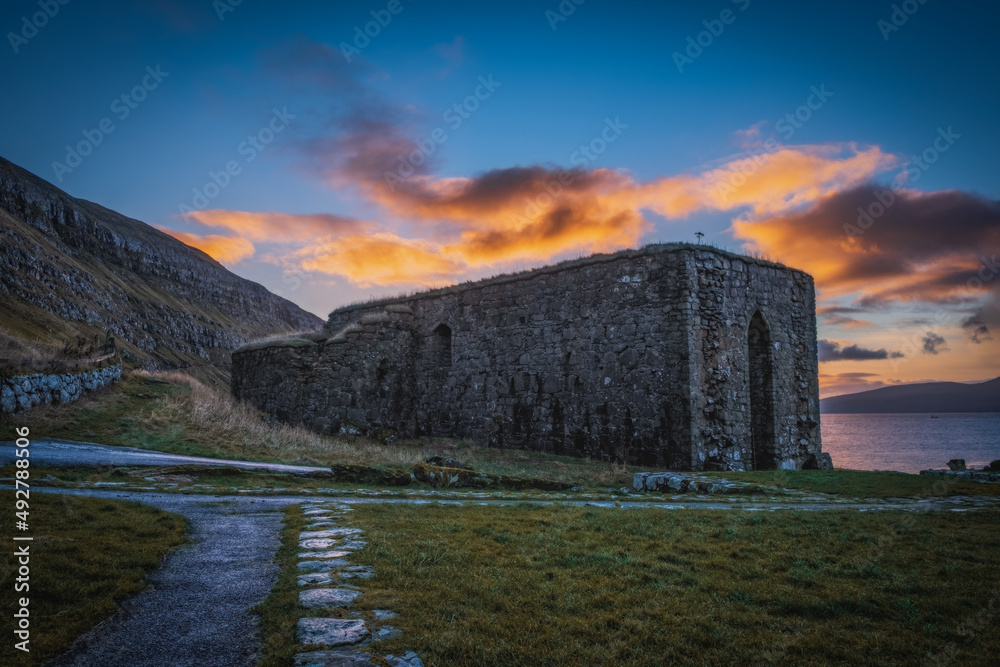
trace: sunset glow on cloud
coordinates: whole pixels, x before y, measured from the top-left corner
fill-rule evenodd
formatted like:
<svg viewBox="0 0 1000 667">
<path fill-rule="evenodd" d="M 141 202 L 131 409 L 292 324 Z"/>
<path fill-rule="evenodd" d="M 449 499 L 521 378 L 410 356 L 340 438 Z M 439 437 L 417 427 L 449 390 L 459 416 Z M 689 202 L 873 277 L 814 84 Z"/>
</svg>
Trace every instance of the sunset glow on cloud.
<svg viewBox="0 0 1000 667">
<path fill-rule="evenodd" d="M 895 302 L 924 302 L 971 308 L 974 312 L 966 317 L 986 326 L 1000 325 L 990 304 L 1000 295 L 1000 268 L 996 264 L 996 249 L 1000 248 L 1000 204 L 957 191 L 924 193 L 867 185 L 827 197 L 806 210 L 755 221 L 739 219 L 733 223 L 734 234 L 754 248 L 811 273 L 824 298 L 855 294 L 859 313 Z M 892 201 L 876 219 L 868 213 L 882 199 L 886 201 Z"/>
<path fill-rule="evenodd" d="M 755 213 L 779 211 L 820 197 L 843 186 L 862 182 L 888 167 L 894 160 L 875 147 L 862 149 L 855 146 L 790 146 L 753 160 L 739 158 L 693 175 L 678 175 L 640 184 L 625 173 L 604 169 L 587 170 L 537 167 L 498 169 L 474 178 L 438 178 L 426 176 L 388 186 L 375 166 L 360 170 L 355 159 L 339 173 L 339 184 L 352 183 L 386 214 L 382 226 L 334 215 L 293 215 L 270 212 L 207 210 L 190 214 L 198 223 L 250 241 L 299 245 L 289 257 L 304 269 L 342 276 L 357 285 L 428 285 L 463 278 L 469 271 L 510 261 L 545 262 L 561 256 L 611 251 L 639 244 L 652 227 L 644 211 L 675 219 L 700 211 L 750 210 Z M 399 224 L 425 223 L 426 235 L 418 239 L 398 234 Z"/>
<path fill-rule="evenodd" d="M 439 109 L 418 98 L 424 79 L 410 87 L 361 56 L 348 64 L 333 44 L 297 37 L 259 53 L 254 77 L 266 84 L 276 100 L 308 100 L 266 155 L 275 157 L 307 200 L 282 209 L 282 190 L 246 193 L 175 219 L 176 236 L 230 265 L 254 266 L 311 284 L 322 308 L 375 294 L 447 284 L 656 241 L 691 240 L 695 231 L 707 232 L 713 244 L 737 246 L 812 274 L 816 281 L 823 392 L 829 394 L 927 378 L 978 377 L 981 368 L 999 369 L 989 359 L 1000 339 L 1000 270 L 994 258 L 1000 246 L 998 203 L 964 190 L 930 188 L 925 171 L 968 147 L 962 127 L 923 125 L 909 145 L 877 132 L 830 131 L 819 119 L 852 102 L 834 85 L 826 85 L 823 106 L 802 106 L 816 86 L 804 85 L 765 117 L 734 113 L 741 125 L 710 125 L 725 141 L 684 144 L 685 129 L 700 121 L 690 118 L 681 130 L 657 130 L 658 119 L 613 103 L 598 112 L 565 148 L 534 154 L 532 149 L 555 126 L 547 115 L 537 131 L 511 120 L 492 140 L 497 147 L 518 146 L 497 159 L 478 150 L 478 124 L 514 93 L 518 81 L 489 70 L 467 73 Z M 453 36 L 441 42 L 450 58 L 466 59 L 471 42 Z M 522 109 L 508 105 L 493 118 L 519 118 Z M 627 141 L 633 158 L 618 160 Z M 452 61 L 433 71 L 452 72 Z"/>
<path fill-rule="evenodd" d="M 245 259 L 254 255 L 255 251 L 254 245 L 242 237 L 234 236 L 210 235 L 200 235 L 160 228 L 161 230 L 185 244 L 198 249 L 207 254 L 218 262 L 228 266 L 236 264 Z"/>
<path fill-rule="evenodd" d="M 296 253 L 295 258 L 305 270 L 348 277 L 363 288 L 378 285 L 424 286 L 452 282 L 461 276 L 466 269 L 463 265 L 448 258 L 441 248 L 425 241 L 415 241 L 402 238 L 390 233 L 383 232 L 364 236 L 351 236 L 306 247 Z"/>
</svg>

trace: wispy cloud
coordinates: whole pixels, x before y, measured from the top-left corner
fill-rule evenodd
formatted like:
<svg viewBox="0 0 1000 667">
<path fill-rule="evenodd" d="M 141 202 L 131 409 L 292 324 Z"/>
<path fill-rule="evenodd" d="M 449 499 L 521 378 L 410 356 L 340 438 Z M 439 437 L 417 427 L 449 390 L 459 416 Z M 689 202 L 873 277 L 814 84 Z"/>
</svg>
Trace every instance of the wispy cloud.
<svg viewBox="0 0 1000 667">
<path fill-rule="evenodd" d="M 230 266 L 237 264 L 243 260 L 253 256 L 255 252 L 255 246 L 249 241 L 239 236 L 211 235 L 200 235 L 160 228 L 163 231 L 185 244 L 200 250 L 222 264 Z"/>
<path fill-rule="evenodd" d="M 885 349 L 876 350 L 865 348 L 857 344 L 844 344 L 840 342 L 821 339 L 818 343 L 818 361 L 827 362 L 848 360 L 855 361 L 883 360 L 893 358 L 900 358 L 904 355 L 899 352 L 889 352 Z"/>
</svg>

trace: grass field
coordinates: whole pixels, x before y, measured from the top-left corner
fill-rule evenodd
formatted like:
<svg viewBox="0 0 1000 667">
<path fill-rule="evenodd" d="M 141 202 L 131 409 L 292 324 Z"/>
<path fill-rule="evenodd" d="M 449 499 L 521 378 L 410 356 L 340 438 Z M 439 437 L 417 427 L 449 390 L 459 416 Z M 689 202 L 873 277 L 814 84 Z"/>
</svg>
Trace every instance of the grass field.
<svg viewBox="0 0 1000 667">
<path fill-rule="evenodd" d="M 946 497 L 960 495 L 1000 495 L 1000 484 L 989 484 L 966 481 L 958 481 L 951 478 L 923 476 L 894 472 L 879 472 L 844 470 L 823 471 L 813 470 L 794 471 L 760 471 L 740 473 L 705 473 L 706 475 L 717 476 L 769 486 L 819 493 L 825 493 L 860 498 Z"/>
<path fill-rule="evenodd" d="M 164 556 L 184 541 L 184 518 L 136 503 L 35 493 L 30 496 L 30 536 L 29 591 L 14 592 L 19 564 L 14 560 L 14 546 L 26 543 L 12 541 L 13 516 L 5 520 L 2 536 L 5 545 L 0 562 L 0 579 L 4 587 L 4 634 L 6 641 L 1 653 L 12 658 L 4 664 L 37 665 L 65 651 L 77 636 L 114 613 L 118 602 L 144 588 L 147 574 L 159 566 Z M 13 625 L 14 601 L 23 596 L 29 599 L 30 653 L 23 653 L 13 648 Z M 1 491 L 2 507 L 14 509 L 14 491 Z"/>
<path fill-rule="evenodd" d="M 295 651 L 295 626 L 299 618 L 305 615 L 298 602 L 297 570 L 299 535 L 305 523 L 301 505 L 290 505 L 285 511 L 285 518 L 282 534 L 282 542 L 275 560 L 282 566 L 278 580 L 267 598 L 254 609 L 261 619 L 262 650 L 257 667 L 284 667 L 292 663 Z"/>
<path fill-rule="evenodd" d="M 955 665 L 993 665 L 1000 645 L 996 615 L 1000 613 L 1000 540 L 995 513 L 768 513 L 550 508 L 357 506 L 349 517 L 370 542 L 355 561 L 375 567 L 377 578 L 360 583 L 365 592 L 354 605 L 361 610 L 396 609 L 404 636 L 376 647 L 384 654 L 416 650 L 428 665 L 791 665 L 824 664 L 877 665 L 930 664 L 957 651 Z"/>
</svg>

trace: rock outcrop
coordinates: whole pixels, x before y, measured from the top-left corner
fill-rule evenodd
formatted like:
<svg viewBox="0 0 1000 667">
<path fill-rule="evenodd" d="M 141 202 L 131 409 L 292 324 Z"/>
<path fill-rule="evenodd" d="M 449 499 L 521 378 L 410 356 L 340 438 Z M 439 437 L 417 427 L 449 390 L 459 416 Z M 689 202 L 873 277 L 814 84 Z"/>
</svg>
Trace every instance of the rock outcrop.
<svg viewBox="0 0 1000 667">
<path fill-rule="evenodd" d="M 208 377 L 228 379 L 230 352 L 248 341 L 272 334 L 319 329 L 323 321 L 292 303 L 267 291 L 263 286 L 234 275 L 209 256 L 144 223 L 87 201 L 77 199 L 0 157 L 0 325 L 22 337 L 57 345 L 75 337 L 93 340 L 95 335 L 113 334 L 124 357 L 148 368 L 206 367 Z"/>
</svg>

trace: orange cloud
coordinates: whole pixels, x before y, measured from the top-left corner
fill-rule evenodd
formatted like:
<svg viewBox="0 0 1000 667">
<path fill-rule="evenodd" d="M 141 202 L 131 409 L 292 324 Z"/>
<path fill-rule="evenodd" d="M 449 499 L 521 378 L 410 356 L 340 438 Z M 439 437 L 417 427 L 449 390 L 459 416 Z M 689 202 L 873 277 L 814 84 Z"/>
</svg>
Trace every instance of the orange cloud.
<svg viewBox="0 0 1000 667">
<path fill-rule="evenodd" d="M 830 317 L 839 317 L 838 309 L 853 312 L 883 310 L 895 303 L 930 303 L 936 306 L 932 320 L 937 327 L 957 324 L 975 345 L 993 341 L 992 333 L 1000 324 L 1000 267 L 996 259 L 996 249 L 1000 247 L 1000 203 L 958 191 L 923 193 L 906 190 L 890 190 L 869 184 L 825 197 L 806 210 L 757 220 L 736 220 L 733 225 L 734 234 L 752 248 L 814 275 L 821 298 L 846 297 L 855 299 L 855 308 L 829 308 Z M 864 322 L 832 319 L 829 323 L 860 327 Z"/>
<path fill-rule="evenodd" d="M 227 229 L 246 239 L 276 243 L 287 243 L 316 240 L 320 238 L 361 231 L 366 227 L 366 223 L 353 218 L 329 214 L 288 214 L 272 212 L 247 212 L 215 209 L 215 210 L 194 211 L 188 214 L 202 225 Z"/>
<path fill-rule="evenodd" d="M 749 207 L 754 215 L 764 215 L 811 203 L 830 194 L 862 183 L 896 164 L 897 158 L 883 153 L 879 147 L 860 149 L 854 144 L 829 144 L 831 145 L 783 147 L 772 152 L 730 161 L 682 184 L 684 196 L 678 197 L 676 179 L 664 179 L 653 186 L 651 207 L 667 216 L 685 202 L 697 202 L 698 208 L 722 210 Z"/>
<path fill-rule="evenodd" d="M 473 178 L 438 178 L 424 174 L 389 184 L 378 171 L 379 157 L 393 141 L 384 135 L 374 140 L 372 154 L 364 154 L 365 141 L 354 135 L 352 172 L 340 174 L 360 185 L 362 192 L 394 217 L 422 224 L 420 238 L 405 238 L 388 227 L 335 215 L 209 210 L 191 214 L 204 226 L 226 229 L 254 242 L 296 243 L 303 247 L 293 255 L 303 268 L 342 276 L 359 285 L 433 285 L 503 262 L 545 262 L 562 255 L 604 252 L 634 246 L 653 228 L 642 212 L 647 209 L 673 219 L 701 210 L 724 210 L 749 207 L 753 211 L 770 211 L 795 206 L 884 168 L 892 160 L 877 148 L 859 149 L 855 146 L 785 147 L 755 163 L 752 173 L 735 160 L 695 175 L 680 175 L 639 184 L 627 173 L 606 169 L 560 169 L 537 166 L 497 169 Z"/>
<path fill-rule="evenodd" d="M 443 253 L 440 247 L 428 242 L 405 239 L 391 233 L 382 232 L 367 236 L 352 236 L 307 247 L 295 254 L 303 269 L 346 277 L 361 287 L 392 285 L 433 285 L 452 281 L 463 274 L 468 268 L 461 263 L 451 260 Z"/>
<path fill-rule="evenodd" d="M 397 216 L 430 221 L 446 220 L 470 228 L 511 224 L 509 220 L 544 215 L 557 209 L 596 208 L 635 213 L 644 208 L 669 218 L 683 218 L 697 211 L 748 208 L 755 214 L 771 213 L 807 204 L 836 191 L 862 183 L 896 164 L 896 158 L 876 147 L 860 148 L 854 144 L 786 147 L 751 158 L 736 158 L 697 174 L 685 174 L 639 183 L 627 174 L 609 169 L 561 169 L 536 166 L 493 170 L 474 178 L 438 178 L 424 174 L 387 181 L 385 175 L 399 162 L 399 155 L 378 160 L 378 152 L 388 150 L 384 136 L 372 143 L 376 155 L 349 161 L 339 172 L 338 186 L 351 181 L 371 200 Z M 361 151 L 363 147 L 352 144 L 352 151 Z"/>
<path fill-rule="evenodd" d="M 219 262 L 226 265 L 234 265 L 245 259 L 254 255 L 255 249 L 252 243 L 242 238 L 217 235 L 199 235 L 172 230 L 164 228 L 159 229 L 185 244 L 200 250 Z"/>
<path fill-rule="evenodd" d="M 786 146 L 761 142 L 760 127 L 738 134 L 743 144 L 760 148 L 760 155 L 732 156 L 691 172 L 641 182 L 624 171 L 591 167 L 575 158 L 573 168 L 534 166 L 493 169 L 472 177 L 442 177 L 436 174 L 446 144 L 418 129 L 424 119 L 416 108 L 387 99 L 370 81 L 378 73 L 362 61 L 349 65 L 331 45 L 300 39 L 265 54 L 268 75 L 277 76 L 290 93 L 321 92 L 332 101 L 322 112 L 324 123 L 295 129 L 296 167 L 335 189 L 350 187 L 386 214 L 378 226 L 335 216 L 290 216 L 282 214 L 209 211 L 194 214 L 200 223 L 225 228 L 250 240 L 302 243 L 298 260 L 308 259 L 357 283 L 384 284 L 391 279 L 410 284 L 466 273 L 503 262 L 543 262 L 574 253 L 592 253 L 637 245 L 653 227 L 646 215 L 650 212 L 673 220 L 703 211 L 747 211 L 754 216 L 773 215 L 810 204 L 837 191 L 853 187 L 896 165 L 897 159 L 876 148 L 849 143 Z M 379 235 L 377 247 L 391 253 L 388 259 L 354 251 L 363 235 Z M 386 268 L 402 256 L 413 259 L 413 274 Z M 628 127 L 616 119 L 600 130 L 620 133 Z M 461 54 L 461 43 L 457 40 L 452 49 Z"/>
</svg>

